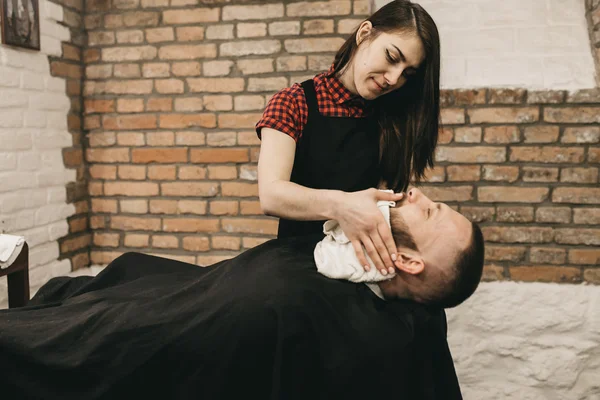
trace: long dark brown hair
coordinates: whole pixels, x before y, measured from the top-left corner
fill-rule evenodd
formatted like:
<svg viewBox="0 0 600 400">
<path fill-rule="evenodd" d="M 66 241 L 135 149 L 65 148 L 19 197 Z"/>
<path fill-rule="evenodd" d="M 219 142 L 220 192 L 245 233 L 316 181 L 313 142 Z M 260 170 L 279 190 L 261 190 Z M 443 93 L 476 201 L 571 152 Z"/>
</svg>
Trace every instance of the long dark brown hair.
<svg viewBox="0 0 600 400">
<path fill-rule="evenodd" d="M 438 137 L 440 107 L 439 103 L 440 51 L 440 42 L 437 28 L 431 16 L 419 5 L 406 0 L 395 0 L 385 5 L 368 18 L 373 27 L 369 40 L 373 40 L 381 33 L 403 33 L 409 35 L 416 35 L 421 39 L 425 52 L 425 59 L 415 75 L 409 78 L 401 88 L 389 93 L 374 100 L 376 117 L 380 127 L 380 156 L 381 182 L 389 189 L 400 191 L 406 190 L 410 182 L 418 183 L 424 178 L 426 167 L 433 167 L 433 159 Z M 352 60 L 358 48 L 356 41 L 357 28 L 338 51 L 335 57 L 332 74 L 339 75 Z"/>
</svg>

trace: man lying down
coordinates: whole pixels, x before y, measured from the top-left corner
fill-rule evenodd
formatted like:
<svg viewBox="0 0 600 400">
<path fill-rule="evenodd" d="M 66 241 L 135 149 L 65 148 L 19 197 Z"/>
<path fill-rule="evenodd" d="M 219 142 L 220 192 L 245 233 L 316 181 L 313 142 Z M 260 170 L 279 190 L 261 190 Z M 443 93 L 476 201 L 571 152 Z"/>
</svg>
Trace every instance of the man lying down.
<svg viewBox="0 0 600 400">
<path fill-rule="evenodd" d="M 343 234 L 329 221 L 326 235 L 268 241 L 233 258 L 205 268 L 163 258 L 128 252 L 115 260 L 96 277 L 55 278 L 42 287 L 27 307 L 0 311 L 0 390 L 4 399 L 239 399 L 374 399 L 383 397 L 401 399 L 461 399 L 461 395 L 445 335 L 443 305 L 457 305 L 474 291 L 481 275 L 483 247 L 480 229 L 443 204 L 435 204 L 413 188 L 405 202 L 388 210 L 398 247 L 397 274 L 372 286 L 327 277 L 317 271 L 340 277 L 347 266 Z M 372 280 L 362 272 L 357 280 Z"/>
</svg>

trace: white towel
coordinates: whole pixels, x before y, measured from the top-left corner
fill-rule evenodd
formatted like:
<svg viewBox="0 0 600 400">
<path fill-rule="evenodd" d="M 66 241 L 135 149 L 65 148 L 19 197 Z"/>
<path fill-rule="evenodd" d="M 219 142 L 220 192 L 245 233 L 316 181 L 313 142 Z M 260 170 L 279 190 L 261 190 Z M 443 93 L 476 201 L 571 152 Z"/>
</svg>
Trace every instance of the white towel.
<svg viewBox="0 0 600 400">
<path fill-rule="evenodd" d="M 314 256 L 318 272 L 328 277 L 335 279 L 343 279 L 355 282 L 365 282 L 374 293 L 380 297 L 383 298 L 380 288 L 377 284 L 370 284 L 367 282 L 378 282 L 388 280 L 394 277 L 395 273 L 384 275 L 377 269 L 368 255 L 366 255 L 367 260 L 371 268 L 366 272 L 356 256 L 353 246 L 342 230 L 337 221 L 333 220 L 324 222 L 323 231 L 326 237 L 316 245 L 314 252 Z M 378 201 L 377 206 L 390 227 L 390 212 L 389 208 L 395 206 L 395 202 L 391 201 Z M 394 193 L 390 189 L 384 191 Z"/>
<path fill-rule="evenodd" d="M 21 252 L 26 239 L 22 236 L 18 236 L 5 234 L 0 234 L 0 269 L 8 268 L 15 260 Z"/>
</svg>

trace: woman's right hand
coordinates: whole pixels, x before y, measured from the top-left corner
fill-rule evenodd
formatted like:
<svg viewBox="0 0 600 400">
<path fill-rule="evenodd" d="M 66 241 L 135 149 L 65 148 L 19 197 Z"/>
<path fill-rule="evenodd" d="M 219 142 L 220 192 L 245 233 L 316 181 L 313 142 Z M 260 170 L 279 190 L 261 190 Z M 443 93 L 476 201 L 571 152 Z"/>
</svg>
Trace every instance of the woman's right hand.
<svg viewBox="0 0 600 400">
<path fill-rule="evenodd" d="M 344 194 L 336 210 L 336 219 L 347 237 L 351 242 L 359 261 L 367 271 L 371 270 L 364 251 L 365 250 L 377 268 L 384 276 L 395 271 L 393 263 L 396 259 L 396 247 L 391 230 L 382 214 L 377 207 L 377 201 L 400 201 L 404 193 L 387 193 L 373 188 L 361 191 Z"/>
</svg>

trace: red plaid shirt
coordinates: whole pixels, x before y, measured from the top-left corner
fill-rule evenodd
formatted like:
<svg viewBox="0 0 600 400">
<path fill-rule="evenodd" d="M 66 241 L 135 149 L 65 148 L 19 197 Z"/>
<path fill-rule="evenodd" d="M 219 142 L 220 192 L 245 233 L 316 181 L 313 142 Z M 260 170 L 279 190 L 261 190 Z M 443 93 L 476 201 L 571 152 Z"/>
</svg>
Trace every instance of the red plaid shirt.
<svg viewBox="0 0 600 400">
<path fill-rule="evenodd" d="M 303 88 L 298 82 L 291 87 L 285 88 L 272 97 L 261 118 L 256 125 L 256 131 L 260 138 L 260 128 L 267 127 L 277 130 L 289 135 L 297 142 L 300 137 L 307 122 L 308 114 L 308 108 Z M 328 71 L 317 75 L 313 78 L 319 111 L 325 117 L 348 117 L 361 118 L 369 115 L 368 101 L 359 96 L 352 93 L 343 85 L 339 79 L 333 76 L 328 76 L 333 70 L 333 64 Z"/>
</svg>

